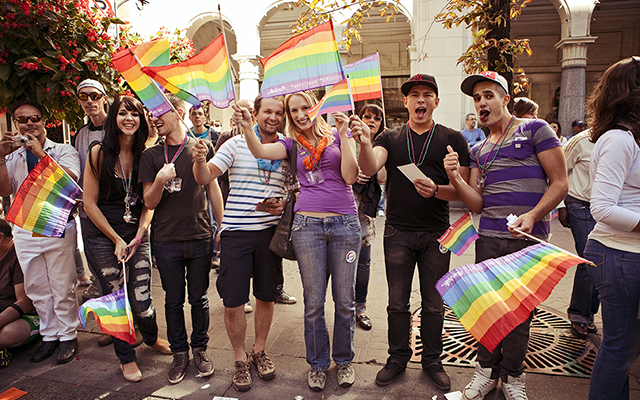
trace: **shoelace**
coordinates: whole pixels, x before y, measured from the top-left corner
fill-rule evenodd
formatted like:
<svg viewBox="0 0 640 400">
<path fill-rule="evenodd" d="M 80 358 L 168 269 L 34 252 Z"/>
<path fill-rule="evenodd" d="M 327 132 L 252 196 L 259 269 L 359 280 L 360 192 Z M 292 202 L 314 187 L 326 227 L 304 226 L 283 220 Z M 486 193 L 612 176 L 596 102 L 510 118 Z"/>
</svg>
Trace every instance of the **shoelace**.
<svg viewBox="0 0 640 400">
<path fill-rule="evenodd" d="M 514 399 L 526 399 L 526 389 L 525 385 L 519 382 L 514 382 L 516 383 L 511 383 L 503 384 L 507 390 L 509 394 L 510 397 Z"/>
</svg>

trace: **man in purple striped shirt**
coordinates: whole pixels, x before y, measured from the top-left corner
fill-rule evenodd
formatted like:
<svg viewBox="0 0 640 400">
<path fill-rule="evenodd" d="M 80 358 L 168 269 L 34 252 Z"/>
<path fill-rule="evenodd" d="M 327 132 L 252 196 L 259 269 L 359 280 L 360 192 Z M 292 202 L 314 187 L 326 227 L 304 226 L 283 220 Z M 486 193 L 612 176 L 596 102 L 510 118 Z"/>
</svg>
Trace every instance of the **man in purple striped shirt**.
<svg viewBox="0 0 640 400">
<path fill-rule="evenodd" d="M 561 145 L 554 132 L 544 120 L 518 119 L 511 115 L 507 107 L 510 98 L 506 79 L 495 72 L 487 71 L 480 74 L 468 76 L 462 83 L 461 90 L 466 94 L 473 97 L 475 106 L 482 125 L 490 128 L 490 135 L 471 149 L 469 185 L 459 174 L 458 155 L 450 148 L 444 164 L 449 178 L 460 197 L 472 212 L 481 214 L 478 233 L 480 237 L 476 243 L 476 263 L 510 254 L 537 243 L 526 238 L 514 229 L 545 239 L 549 237 L 550 223 L 550 212 L 566 196 L 568 189 L 567 172 Z M 528 319 L 510 332 L 492 352 L 482 345 L 478 345 L 476 372 L 472 380 L 463 391 L 463 399 L 480 400 L 497 386 L 499 377 L 502 381 L 502 390 L 506 399 L 526 400 L 524 364 L 528 343 L 530 326 L 533 314 Z M 518 215 L 517 220 L 508 227 L 506 218 L 511 214 Z"/>
</svg>

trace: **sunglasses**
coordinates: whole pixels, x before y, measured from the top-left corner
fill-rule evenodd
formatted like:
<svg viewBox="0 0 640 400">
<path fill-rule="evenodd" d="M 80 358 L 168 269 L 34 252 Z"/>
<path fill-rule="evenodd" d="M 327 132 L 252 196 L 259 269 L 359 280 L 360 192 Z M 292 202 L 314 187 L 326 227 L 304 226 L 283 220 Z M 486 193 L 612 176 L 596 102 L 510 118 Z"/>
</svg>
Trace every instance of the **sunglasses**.
<svg viewBox="0 0 640 400">
<path fill-rule="evenodd" d="M 31 116 L 23 116 L 17 117 L 15 118 L 17 122 L 24 124 L 31 120 L 31 122 L 36 123 L 40 122 L 42 119 L 43 118 L 37 115 L 33 115 Z"/>
<path fill-rule="evenodd" d="M 85 101 L 89 98 L 90 98 L 94 101 L 96 101 L 102 98 L 103 96 L 103 94 L 96 92 L 89 94 L 84 93 L 80 93 L 79 92 L 78 97 L 81 101 Z"/>
<path fill-rule="evenodd" d="M 376 121 L 381 121 L 382 119 L 381 117 L 377 116 L 364 115 L 362 118 L 364 120 L 368 120 L 373 118 Z"/>
</svg>

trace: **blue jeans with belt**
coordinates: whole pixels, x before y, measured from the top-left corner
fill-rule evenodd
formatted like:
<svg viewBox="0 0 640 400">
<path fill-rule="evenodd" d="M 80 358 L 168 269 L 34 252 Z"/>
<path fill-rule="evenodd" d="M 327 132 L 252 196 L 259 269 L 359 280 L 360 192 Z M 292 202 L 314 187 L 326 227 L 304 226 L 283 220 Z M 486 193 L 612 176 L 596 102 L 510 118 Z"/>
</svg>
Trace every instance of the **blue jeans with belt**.
<svg viewBox="0 0 640 400">
<path fill-rule="evenodd" d="M 205 239 L 169 242 L 152 241 L 152 251 L 155 256 L 165 296 L 165 311 L 167 326 L 167 336 L 172 352 L 181 352 L 189 350 L 184 312 L 185 292 L 185 282 L 187 287 L 188 301 L 190 305 L 192 326 L 191 343 L 191 348 L 199 348 L 206 347 L 209 339 L 207 332 L 209 328 L 209 304 L 207 294 L 209 286 L 209 274 L 211 270 L 211 260 L 213 249 L 213 239 L 209 237 Z"/>
<path fill-rule="evenodd" d="M 149 237 L 145 235 L 141 244 L 127 263 L 127 292 L 132 311 L 133 318 L 143 337 L 144 343 L 150 346 L 156 343 L 158 336 L 158 330 L 155 310 L 151 293 L 151 259 Z M 86 255 L 90 264 L 96 268 L 96 276 L 105 295 L 120 289 L 122 282 L 122 265 L 117 259 L 114 253 L 116 245 L 106 236 L 84 237 Z M 136 360 L 135 350 L 129 343 L 114 337 L 113 341 L 115 353 L 123 365 Z"/>
<path fill-rule="evenodd" d="M 589 239 L 584 252 L 584 257 L 595 263 L 597 267 L 589 267 L 588 272 L 598 291 L 602 308 L 603 336 L 594 365 L 591 377 L 589 395 L 589 400 L 629 400 L 629 369 L 640 355 L 640 320 L 638 316 L 640 300 L 640 254 L 610 248 L 595 240 Z"/>
<path fill-rule="evenodd" d="M 325 217 L 314 217 L 296 214 L 292 228 L 292 241 L 302 279 L 304 304 L 304 331 L 306 350 L 306 359 L 314 371 L 324 371 L 330 367 L 330 354 L 329 335 L 325 317 L 325 301 L 329 277 L 331 277 L 332 293 L 335 309 L 332 358 L 337 365 L 345 365 L 351 362 L 355 354 L 354 340 L 355 322 L 355 281 L 357 260 L 361 245 L 360 224 L 357 215 L 345 215 Z"/>
<path fill-rule="evenodd" d="M 443 234 L 446 229 L 438 232 L 421 232 L 403 231 L 386 224 L 384 234 L 384 249 L 386 276 L 388 284 L 389 302 L 387 306 L 389 354 L 388 360 L 405 367 L 412 355 L 410 344 L 411 321 L 410 300 L 413 276 L 417 264 L 420 283 L 421 302 L 422 310 L 420 331 L 423 345 L 422 360 L 423 367 L 427 367 L 441 362 L 440 358 L 443 348 L 442 334 L 444 319 L 444 302 L 435 288 L 436 283 L 449 269 L 451 252 L 442 253 L 437 239 Z"/>
<path fill-rule="evenodd" d="M 593 316 L 598 312 L 600 301 L 599 303 L 598 293 L 593 282 L 589 276 L 588 270 L 590 267 L 584 263 L 576 266 L 573 287 L 570 304 L 567 310 L 569 321 L 584 324 L 593 322 Z M 595 226 L 595 221 L 591 215 L 589 206 L 583 203 L 565 202 L 568 217 L 568 221 L 574 238 L 576 250 L 579 256 L 583 257 L 584 249 L 586 245 L 588 236 Z"/>
</svg>

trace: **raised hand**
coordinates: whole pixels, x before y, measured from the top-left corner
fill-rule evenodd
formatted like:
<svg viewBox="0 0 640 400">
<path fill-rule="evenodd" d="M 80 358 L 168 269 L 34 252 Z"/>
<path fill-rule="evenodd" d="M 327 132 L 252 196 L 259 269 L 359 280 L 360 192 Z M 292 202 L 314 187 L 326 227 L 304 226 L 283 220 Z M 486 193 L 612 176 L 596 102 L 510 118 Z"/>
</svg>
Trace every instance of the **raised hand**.
<svg viewBox="0 0 640 400">
<path fill-rule="evenodd" d="M 369 144 L 371 141 L 371 131 L 368 125 L 366 125 L 357 115 L 353 115 L 350 117 L 351 125 L 351 132 L 352 136 L 356 141 L 357 143 L 362 144 Z"/>
<path fill-rule="evenodd" d="M 202 139 L 198 139 L 198 140 L 192 149 L 192 156 L 194 161 L 197 162 L 206 162 L 206 157 L 208 153 L 208 149 L 203 140 Z"/>
<path fill-rule="evenodd" d="M 455 181 L 459 176 L 459 172 L 460 166 L 458 153 L 454 151 L 452 147 L 448 144 L 447 149 L 448 153 L 445 157 L 443 162 L 445 170 L 450 181 Z"/>
</svg>

